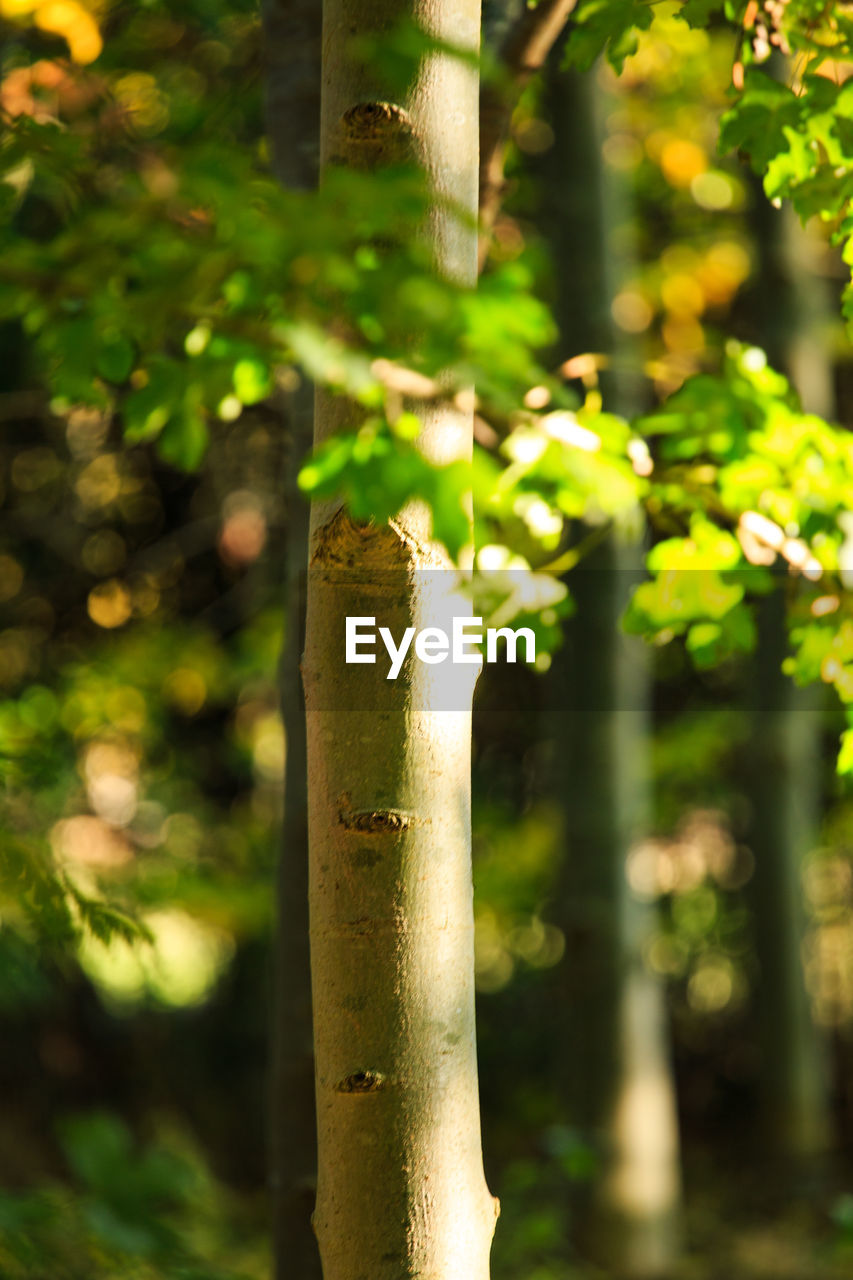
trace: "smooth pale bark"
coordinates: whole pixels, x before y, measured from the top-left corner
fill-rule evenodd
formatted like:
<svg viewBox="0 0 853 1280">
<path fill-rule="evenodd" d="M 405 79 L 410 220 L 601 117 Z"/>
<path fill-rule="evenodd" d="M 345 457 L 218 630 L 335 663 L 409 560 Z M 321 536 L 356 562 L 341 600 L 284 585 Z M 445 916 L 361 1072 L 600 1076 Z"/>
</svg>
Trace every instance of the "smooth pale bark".
<svg viewBox="0 0 853 1280">
<path fill-rule="evenodd" d="M 556 655 L 553 674 L 557 706 L 555 783 L 566 820 L 566 846 L 554 918 L 566 933 L 567 947 L 557 975 L 564 1014 L 556 1081 L 569 1121 L 583 1133 L 598 1154 L 598 1171 L 588 1186 L 577 1190 L 572 1232 L 580 1250 L 623 1276 L 664 1275 L 676 1264 L 680 1241 L 680 1178 L 678 1134 L 663 985 L 643 961 L 643 947 L 655 923 L 653 910 L 634 899 L 625 873 L 630 847 L 649 831 L 650 805 L 651 672 L 647 649 L 639 639 L 622 634 L 619 621 L 633 585 L 642 575 L 643 552 L 640 531 L 616 528 L 569 579 L 578 610 L 568 629 L 566 653 Z M 603 95 L 591 75 L 580 77 L 557 73 L 549 76 L 549 118 L 555 133 L 549 172 L 551 237 L 557 266 L 558 310 L 563 355 L 592 351 L 610 353 L 616 366 L 605 379 L 605 406 L 628 415 L 638 408 L 633 381 L 617 365 L 632 354 L 615 331 L 608 307 L 631 263 L 625 198 L 605 171 L 601 157 Z"/>
<path fill-rule="evenodd" d="M 803 958 L 806 924 L 801 874 L 804 857 L 815 844 L 819 835 L 821 735 L 821 689 L 797 689 L 780 668 L 788 652 L 782 587 L 779 593 L 760 602 L 758 641 L 753 670 L 753 729 L 750 747 L 749 794 L 752 809 L 750 839 L 755 858 L 752 898 L 759 977 L 757 1004 L 761 1044 L 759 1081 L 766 1143 L 779 1167 L 797 1179 L 818 1176 L 830 1144 L 827 1067 L 822 1037 L 812 1018 L 804 978 Z M 814 270 L 821 250 L 787 207 L 780 212 L 770 207 L 758 191 L 755 215 L 762 262 L 759 313 L 771 362 L 791 377 L 806 410 L 831 418 L 834 406 L 833 380 L 824 331 L 827 315 L 826 284 Z"/>
<path fill-rule="evenodd" d="M 270 1164 L 276 1280 L 320 1280 L 320 1258 L 310 1220 L 316 1193 L 316 1132 L 309 940 L 306 727 L 300 668 L 304 642 L 309 508 L 296 483 L 297 472 L 312 443 L 313 388 L 304 380 L 296 391 L 281 398 L 288 439 L 285 503 L 287 520 L 285 634 L 279 676 L 286 745 L 284 812 L 277 880 L 277 919 L 274 956 L 270 1096 Z M 319 164 L 321 12 L 316 0 L 263 0 L 262 13 L 266 61 L 266 114 L 273 172 L 285 187 L 309 189 L 317 185 Z"/>
<path fill-rule="evenodd" d="M 384 666 L 344 665 L 344 617 L 379 616 L 397 636 L 405 626 L 424 626 L 450 579 L 441 550 L 430 544 L 424 514 L 413 507 L 386 527 L 355 525 L 346 513 L 323 503 L 312 512 L 305 675 L 308 734 L 311 945 L 318 1119 L 318 1191 L 314 1222 L 326 1280 L 485 1280 L 497 1206 L 485 1184 L 481 1153 L 474 1020 L 472 884 L 470 858 L 470 705 L 451 711 L 431 709 L 433 668 L 418 664 L 395 681 L 386 681 Z M 391 101 L 378 73 L 349 58 L 350 36 L 380 34 L 407 16 L 441 39 L 475 50 L 479 39 L 479 3 L 463 0 L 414 3 L 329 0 L 324 9 L 322 124 L 322 161 L 370 170 L 407 152 L 417 157 L 438 193 L 451 196 L 474 215 L 477 201 L 477 81 L 472 69 L 441 55 L 426 59 L 403 101 Z M 476 233 L 436 207 L 427 226 L 411 232 L 430 236 L 440 269 L 472 283 L 476 276 Z M 473 423 L 468 415 L 436 405 L 424 408 L 424 447 L 432 457 L 470 456 Z M 315 428 L 316 442 L 355 419 L 349 405 L 318 395 Z"/>
</svg>

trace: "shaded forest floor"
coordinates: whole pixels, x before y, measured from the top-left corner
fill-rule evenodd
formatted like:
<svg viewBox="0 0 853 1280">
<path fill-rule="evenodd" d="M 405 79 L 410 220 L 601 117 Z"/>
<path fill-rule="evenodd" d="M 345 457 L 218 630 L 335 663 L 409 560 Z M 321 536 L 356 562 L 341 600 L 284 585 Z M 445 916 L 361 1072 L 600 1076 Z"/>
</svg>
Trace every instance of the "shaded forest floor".
<svg viewBox="0 0 853 1280">
<path fill-rule="evenodd" d="M 780 1169 L 769 1162 L 766 1153 L 757 1156 L 744 1152 L 740 1163 L 734 1163 L 729 1149 L 725 1162 L 709 1150 L 697 1162 L 694 1148 L 685 1179 L 682 1252 L 678 1266 L 666 1273 L 666 1280 L 850 1280 L 853 1274 L 853 1178 L 837 1169 L 819 1185 L 786 1191 Z M 553 1184 L 539 1199 L 532 1195 L 522 1208 L 511 1193 L 503 1205 L 492 1256 L 494 1280 L 638 1280 L 639 1272 L 594 1265 L 581 1259 L 566 1239 L 565 1205 L 557 1210 Z M 561 1220 L 549 1247 L 547 1223 Z M 642 1273 L 645 1280 L 664 1280 L 656 1274 Z"/>
<path fill-rule="evenodd" d="M 844 1236 L 827 1214 L 821 1214 L 812 1207 L 794 1204 L 789 1211 L 757 1218 L 732 1204 L 707 1201 L 687 1207 L 687 1245 L 685 1261 L 677 1273 L 678 1280 L 843 1280 L 848 1280 L 853 1272 L 853 1242 Z"/>
<path fill-rule="evenodd" d="M 677 1280 L 842 1280 L 853 1276 L 853 1175 L 840 1155 L 809 1179 L 795 1177 L 774 1159 L 763 1143 L 756 1146 L 746 1136 L 748 1125 L 739 1140 L 709 1144 L 694 1150 L 686 1158 L 685 1183 L 685 1256 Z"/>
<path fill-rule="evenodd" d="M 758 1221 L 739 1221 L 737 1213 L 725 1217 L 722 1205 L 709 1199 L 687 1208 L 685 1255 L 676 1270 L 668 1274 L 667 1280 L 849 1280 L 853 1273 L 853 1237 L 843 1233 L 827 1218 L 821 1220 L 813 1210 L 796 1206 L 788 1213 Z M 627 1280 L 629 1276 L 593 1267 L 582 1266 L 569 1268 L 565 1273 L 555 1272 L 555 1280 Z M 533 1270 L 530 1280 L 540 1274 Z"/>
</svg>

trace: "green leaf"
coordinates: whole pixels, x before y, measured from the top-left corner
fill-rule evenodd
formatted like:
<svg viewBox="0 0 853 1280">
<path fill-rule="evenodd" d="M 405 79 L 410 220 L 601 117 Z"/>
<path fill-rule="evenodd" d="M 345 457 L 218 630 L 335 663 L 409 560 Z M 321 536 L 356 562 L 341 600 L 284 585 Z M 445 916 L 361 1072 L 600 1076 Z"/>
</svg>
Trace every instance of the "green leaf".
<svg viewBox="0 0 853 1280">
<path fill-rule="evenodd" d="M 836 115 L 833 121 L 832 128 L 839 141 L 842 153 L 846 157 L 853 158 L 853 119 L 848 115 Z M 848 101 L 847 107 L 849 111 L 851 105 Z M 851 98 L 848 92 L 847 99 Z M 842 103 L 839 99 L 839 108 Z"/>
<path fill-rule="evenodd" d="M 181 409 L 170 418 L 158 440 L 158 451 L 165 460 L 184 471 L 193 471 L 197 469 L 204 457 L 209 444 L 209 432 L 204 418 L 199 410 L 185 404 Z"/>
<path fill-rule="evenodd" d="M 356 432 L 336 435 L 314 453 L 298 475 L 299 487 L 316 498 L 338 496 L 343 497 L 354 519 L 385 521 L 397 514 L 408 501 L 418 498 L 430 505 L 433 516 L 433 533 L 455 558 L 472 535 L 467 505 L 472 485 L 472 467 L 465 462 L 455 462 L 442 466 L 432 466 L 409 439 L 398 437 L 383 419 L 371 418 Z"/>
<path fill-rule="evenodd" d="M 118 384 L 126 381 L 133 367 L 135 356 L 135 348 L 129 340 L 119 333 L 101 337 L 96 359 L 96 370 L 109 381 Z"/>
<path fill-rule="evenodd" d="M 565 48 L 563 66 L 588 70 L 602 52 L 606 50 L 608 60 L 617 72 L 621 72 L 625 59 L 637 49 L 636 32 L 650 29 L 654 14 L 654 6 L 646 0 L 586 0 L 577 8 Z"/>
<path fill-rule="evenodd" d="M 853 773 L 853 729 L 847 729 L 842 734 L 840 740 L 840 747 L 836 763 L 836 772 L 840 775 L 844 775 Z"/>
<path fill-rule="evenodd" d="M 724 12 L 724 0 L 685 0 L 678 12 L 678 16 L 682 18 L 686 23 L 695 29 L 704 30 L 708 27 L 712 16 Z"/>
<path fill-rule="evenodd" d="M 151 360 L 145 370 L 148 380 L 144 386 L 129 393 L 122 405 L 125 438 L 131 443 L 140 443 L 157 437 L 182 404 L 186 386 L 186 372 L 184 366 L 166 357 L 158 356 Z"/>
<path fill-rule="evenodd" d="M 803 116 L 803 104 L 790 88 L 762 69 L 752 66 L 746 69 L 744 88 L 735 104 L 721 119 L 719 141 L 720 154 L 732 149 L 740 149 L 746 152 L 756 172 L 763 173 L 772 159 L 788 150 L 789 142 L 785 131 L 787 127 L 797 133 Z"/>
<path fill-rule="evenodd" d="M 268 366 L 259 359 L 244 358 L 237 362 L 233 370 L 233 383 L 236 394 L 243 404 L 254 404 L 264 399 L 272 392 L 272 380 Z"/>
<path fill-rule="evenodd" d="M 79 314 L 70 319 L 64 318 L 57 323 L 45 325 L 39 336 L 39 346 L 48 366 L 48 383 L 54 395 L 63 396 L 71 401 L 92 404 L 102 404 L 105 400 L 104 394 L 95 384 L 99 346 L 92 317 L 87 314 Z"/>
<path fill-rule="evenodd" d="M 719 623 L 700 623 L 690 627 L 686 637 L 686 646 L 698 668 L 712 667 L 716 662 L 723 638 L 723 629 Z"/>
</svg>

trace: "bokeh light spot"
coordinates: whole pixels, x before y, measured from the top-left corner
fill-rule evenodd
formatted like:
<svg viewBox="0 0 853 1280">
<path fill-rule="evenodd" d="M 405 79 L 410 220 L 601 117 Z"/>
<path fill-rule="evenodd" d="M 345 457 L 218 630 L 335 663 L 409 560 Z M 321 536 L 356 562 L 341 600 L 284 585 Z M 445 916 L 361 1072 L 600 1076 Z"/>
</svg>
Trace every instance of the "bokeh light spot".
<svg viewBox="0 0 853 1280">
<path fill-rule="evenodd" d="M 15 597 L 20 590 L 24 580 L 24 572 L 18 561 L 8 554 L 0 554 L 0 603 L 4 603 Z"/>
<path fill-rule="evenodd" d="M 199 672 L 189 667 L 181 667 L 172 671 L 166 678 L 163 684 L 163 693 L 166 699 L 182 714 L 188 717 L 196 715 L 204 705 L 207 695 L 207 685 Z"/>
<path fill-rule="evenodd" d="M 98 626 L 109 629 L 121 626 L 130 618 L 132 610 L 131 596 L 126 586 L 117 579 L 112 579 L 93 588 L 88 597 L 87 610 L 90 617 Z"/>
</svg>

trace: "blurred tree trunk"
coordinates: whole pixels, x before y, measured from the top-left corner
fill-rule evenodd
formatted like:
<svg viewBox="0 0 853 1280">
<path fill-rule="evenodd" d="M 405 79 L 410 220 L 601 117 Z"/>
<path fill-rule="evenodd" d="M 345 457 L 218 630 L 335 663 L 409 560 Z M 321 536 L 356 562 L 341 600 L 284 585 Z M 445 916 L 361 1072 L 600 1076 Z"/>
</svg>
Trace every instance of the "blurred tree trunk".
<svg viewBox="0 0 853 1280">
<path fill-rule="evenodd" d="M 679 1147 L 663 985 L 644 963 L 643 946 L 654 927 L 654 912 L 633 898 L 625 872 L 629 850 L 648 829 L 649 671 L 641 640 L 623 635 L 618 626 L 640 563 L 638 543 L 617 534 L 608 538 L 570 578 L 578 613 L 568 629 L 566 650 L 554 661 L 555 703 L 562 708 L 555 738 L 566 834 L 555 919 L 566 935 L 566 952 L 559 968 L 557 998 L 564 1012 L 559 1044 L 558 1083 L 569 1122 L 596 1155 L 596 1167 L 589 1185 L 578 1185 L 573 1214 L 574 1237 L 580 1251 L 621 1276 L 659 1276 L 670 1271 L 678 1256 L 680 1203 Z"/>
<path fill-rule="evenodd" d="M 312 508 L 304 671 L 308 734 L 311 945 L 318 1119 L 318 1191 L 314 1221 L 326 1280 L 397 1280 L 417 1276 L 446 1280 L 486 1280 L 497 1207 L 483 1177 L 475 1048 L 472 889 L 470 855 L 470 702 L 456 711 L 431 709 L 425 666 L 389 682 L 381 665 L 344 665 L 344 617 L 379 614 L 396 636 L 406 625 L 423 626 L 453 575 L 434 572 L 440 558 L 423 514 L 413 506 L 388 526 L 356 525 L 342 509 L 324 502 Z M 374 170 L 384 158 L 410 148 L 438 191 L 477 213 L 477 77 L 471 68 L 444 55 L 429 55 L 402 101 L 391 96 L 378 66 L 368 67 L 349 56 L 352 35 L 379 36 L 407 17 L 447 42 L 477 50 L 479 38 L 479 0 L 328 0 L 324 6 L 321 161 Z M 427 230 L 441 269 L 473 283 L 476 277 L 477 234 L 436 203 Z M 471 456 L 473 418 L 442 405 L 422 406 L 422 442 L 429 457 Z M 317 444 L 355 419 L 351 405 L 318 394 L 314 436 Z"/>
<path fill-rule="evenodd" d="M 781 1171 L 797 1180 L 818 1177 L 829 1142 L 829 1127 L 826 1068 L 820 1034 L 813 1022 L 804 980 L 805 915 L 802 880 L 803 859 L 816 842 L 819 826 L 820 782 L 820 707 L 812 689 L 797 689 L 780 670 L 788 650 L 784 598 L 780 590 L 761 602 L 754 670 L 754 722 L 750 745 L 751 846 L 755 857 L 752 897 L 759 976 L 757 1006 L 761 1043 L 759 1086 L 766 1144 Z"/>
<path fill-rule="evenodd" d="M 575 1239 L 580 1250 L 623 1276 L 663 1275 L 672 1267 L 678 1254 L 680 1187 L 678 1136 L 663 986 L 643 961 L 643 944 L 654 925 L 654 913 L 632 897 L 625 870 L 629 849 L 648 829 L 651 674 L 647 651 L 640 640 L 622 634 L 619 620 L 644 563 L 640 529 L 615 528 L 569 578 L 578 611 L 567 629 L 567 647 L 553 663 L 554 701 L 560 710 L 556 728 L 556 783 L 565 818 L 566 844 L 555 912 L 568 944 L 559 971 L 559 999 L 564 1010 L 557 1081 L 569 1121 L 598 1154 L 597 1170 L 588 1186 L 579 1187 L 573 1217 Z M 549 215 L 559 294 L 557 306 L 564 355 L 595 351 L 625 357 L 624 342 L 616 332 L 608 309 L 630 262 L 630 221 L 624 198 L 606 172 L 601 156 L 603 95 L 593 76 L 569 77 L 563 74 L 549 77 L 549 119 L 555 134 L 549 178 Z M 605 380 L 605 407 L 628 416 L 638 409 L 637 395 L 624 371 L 616 369 Z"/>
<path fill-rule="evenodd" d="M 809 1179 L 818 1176 L 829 1144 L 827 1077 L 822 1038 L 812 1019 L 804 979 L 805 913 L 802 880 L 803 859 L 819 837 L 822 690 L 796 687 L 780 669 L 788 650 L 782 590 L 760 603 L 758 640 L 753 673 L 753 727 L 750 744 L 751 845 L 756 859 L 752 898 L 759 977 L 757 1005 L 761 1038 L 760 1092 L 767 1145 L 790 1176 Z M 807 411 L 833 417 L 832 369 L 823 330 L 827 320 L 826 286 L 814 270 L 820 250 L 789 209 L 775 211 L 758 191 L 755 201 L 756 241 L 762 253 L 759 316 L 770 361 L 791 378 Z"/>
<path fill-rule="evenodd" d="M 299 467 L 312 442 L 314 388 L 304 379 L 296 391 L 281 398 L 288 431 L 286 490 L 285 496 L 287 528 L 286 563 L 285 636 L 279 675 L 286 744 L 284 814 L 278 870 L 271 1040 L 270 1159 L 276 1280 L 321 1280 L 320 1258 L 311 1223 L 316 1187 L 316 1128 L 309 939 L 306 728 L 300 669 L 304 640 L 309 508 L 296 483 Z M 272 168 L 278 179 L 289 188 L 310 188 L 316 186 L 319 164 L 321 10 L 315 0 L 264 0 L 262 12 L 266 59 L 266 106 Z"/>
</svg>

